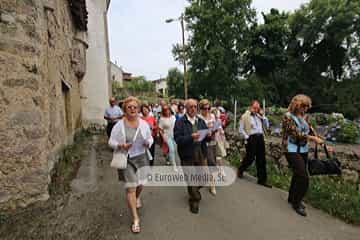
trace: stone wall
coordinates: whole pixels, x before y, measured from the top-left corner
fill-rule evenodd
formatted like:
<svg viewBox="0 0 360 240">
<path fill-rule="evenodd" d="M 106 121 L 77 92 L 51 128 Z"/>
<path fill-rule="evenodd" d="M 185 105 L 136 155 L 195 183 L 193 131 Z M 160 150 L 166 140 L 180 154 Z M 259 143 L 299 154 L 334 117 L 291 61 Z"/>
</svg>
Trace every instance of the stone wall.
<svg viewBox="0 0 360 240">
<path fill-rule="evenodd" d="M 85 60 L 86 44 L 82 38 L 82 33 L 77 31 L 74 26 L 74 20 L 71 15 L 68 0 L 1 0 L 0 7 L 0 131 L 0 209 L 10 209 L 20 206 L 24 207 L 38 200 L 46 200 L 48 196 L 48 185 L 50 181 L 50 173 L 56 160 L 56 155 L 63 146 L 71 141 L 74 134 L 81 126 L 81 112 L 79 82 L 85 72 Z"/>
<path fill-rule="evenodd" d="M 351 183 L 360 184 L 360 149 L 359 145 L 341 144 L 337 144 L 334 146 L 336 153 L 336 155 L 342 165 L 342 176 L 344 180 Z M 273 161 L 279 168 L 288 167 L 288 163 L 285 157 L 282 153 L 281 139 L 278 137 L 266 137 L 266 159 L 269 161 Z M 226 135 L 229 142 L 230 147 L 228 150 L 228 154 L 235 153 L 240 153 L 243 158 L 245 155 L 245 148 L 243 139 L 241 138 L 239 134 L 232 131 L 228 131 Z M 310 144 L 309 154 L 313 154 L 314 150 L 314 145 Z M 325 153 L 321 150 L 318 157 L 325 157 Z"/>
</svg>

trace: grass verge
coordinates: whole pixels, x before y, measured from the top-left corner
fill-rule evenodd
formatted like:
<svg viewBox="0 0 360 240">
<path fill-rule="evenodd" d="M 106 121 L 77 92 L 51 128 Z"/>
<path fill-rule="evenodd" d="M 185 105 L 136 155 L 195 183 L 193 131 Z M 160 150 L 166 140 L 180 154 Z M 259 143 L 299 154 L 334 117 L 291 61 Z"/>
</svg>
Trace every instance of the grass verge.
<svg viewBox="0 0 360 240">
<path fill-rule="evenodd" d="M 304 200 L 311 205 L 345 221 L 356 225 L 360 225 L 360 191 L 357 185 L 345 182 L 338 176 L 314 176 L 310 178 L 310 184 L 308 192 Z M 267 163 L 268 180 L 272 185 L 284 190 L 288 191 L 292 174 L 288 168 L 279 169 L 273 162 L 269 161 Z M 227 157 L 227 160 L 233 165 L 237 167 L 241 164 L 241 158 L 239 154 L 234 154 Z M 256 176 L 256 170 L 254 164 L 248 169 L 248 173 L 253 176 Z"/>
<path fill-rule="evenodd" d="M 79 167 L 82 159 L 84 155 L 83 146 L 90 139 L 91 133 L 86 130 L 82 130 L 74 136 L 74 143 L 65 147 L 62 151 L 61 157 L 55 166 L 52 171 L 51 178 L 51 183 L 49 186 L 49 191 L 50 195 L 60 194 L 69 191 L 70 185 L 71 180 L 75 177 Z"/>
</svg>

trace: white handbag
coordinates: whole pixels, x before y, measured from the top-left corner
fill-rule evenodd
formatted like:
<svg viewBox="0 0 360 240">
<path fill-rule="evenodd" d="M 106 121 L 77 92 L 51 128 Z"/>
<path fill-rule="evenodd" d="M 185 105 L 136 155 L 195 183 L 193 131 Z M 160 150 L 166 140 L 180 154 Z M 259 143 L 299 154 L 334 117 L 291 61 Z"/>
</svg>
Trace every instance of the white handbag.
<svg viewBox="0 0 360 240">
<path fill-rule="evenodd" d="M 125 169 L 127 168 L 128 152 L 122 149 L 117 149 L 119 150 L 114 150 L 113 157 L 110 166 L 117 169 Z M 134 142 L 137 136 L 139 131 L 139 127 L 138 127 L 134 136 L 133 141 Z"/>
<path fill-rule="evenodd" d="M 110 166 L 114 168 L 121 169 L 126 169 L 127 167 L 127 160 L 128 156 L 127 151 L 121 150 L 115 150 L 113 154 L 113 157 Z"/>
</svg>

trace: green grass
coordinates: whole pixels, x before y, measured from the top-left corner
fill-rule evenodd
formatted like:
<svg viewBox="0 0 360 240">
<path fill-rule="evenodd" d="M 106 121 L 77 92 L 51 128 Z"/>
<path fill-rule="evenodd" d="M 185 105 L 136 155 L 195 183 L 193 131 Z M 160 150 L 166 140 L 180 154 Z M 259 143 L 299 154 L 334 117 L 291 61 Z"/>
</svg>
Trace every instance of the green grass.
<svg viewBox="0 0 360 240">
<path fill-rule="evenodd" d="M 307 194 L 305 198 L 305 201 L 314 207 L 322 210 L 349 223 L 360 225 L 360 191 L 357 185 L 345 182 L 338 176 L 317 176 L 310 178 L 310 186 Z M 268 177 L 269 181 L 272 185 L 284 190 L 288 191 L 292 174 L 290 170 L 286 168 L 279 169 L 273 162 L 269 161 L 267 163 Z M 235 154 L 228 157 L 228 161 L 233 165 L 238 167 L 240 165 L 241 161 L 239 154 Z M 256 171 L 254 163 L 247 171 L 251 176 L 256 176 Z"/>
</svg>

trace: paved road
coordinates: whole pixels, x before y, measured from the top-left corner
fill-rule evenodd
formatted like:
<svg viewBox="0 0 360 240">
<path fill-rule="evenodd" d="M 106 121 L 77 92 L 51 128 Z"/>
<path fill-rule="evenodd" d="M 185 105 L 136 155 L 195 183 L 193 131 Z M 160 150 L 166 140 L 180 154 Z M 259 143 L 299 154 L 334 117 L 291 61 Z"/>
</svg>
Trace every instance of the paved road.
<svg viewBox="0 0 360 240">
<path fill-rule="evenodd" d="M 18 225 L 8 229 L 8 236 L 1 236 L 5 239 L 123 239 L 163 239 L 169 240 L 173 239 L 222 240 L 229 239 L 264 240 L 360 240 L 360 228 L 346 224 L 341 221 L 308 206 L 308 217 L 305 218 L 297 215 L 286 202 L 287 194 L 277 189 L 269 189 L 259 186 L 250 178 L 238 180 L 229 187 L 218 188 L 218 193 L 216 197 L 211 196 L 205 187 L 201 190 L 203 198 L 200 204 L 200 212 L 197 216 L 189 212 L 187 201 L 187 194 L 184 187 L 146 187 L 143 196 L 144 207 L 140 210 L 142 231 L 140 235 L 135 235 L 130 232 L 130 219 L 125 200 L 125 193 L 122 185 L 117 180 L 117 173 L 109 167 L 111 152 L 104 146 L 98 146 L 90 149 L 88 157 L 83 161 L 77 177 L 72 184 L 73 191 L 66 202 L 50 212 L 42 212 L 42 216 L 32 215 L 30 220 L 23 219 Z"/>
</svg>

